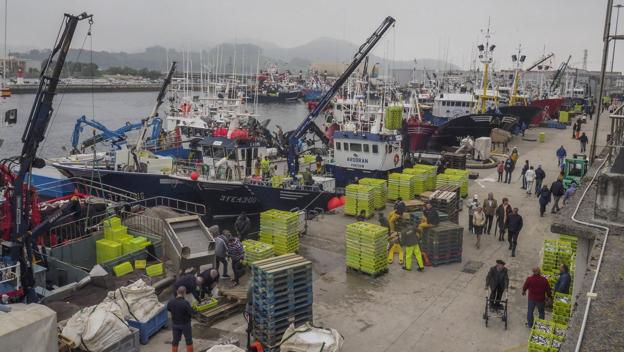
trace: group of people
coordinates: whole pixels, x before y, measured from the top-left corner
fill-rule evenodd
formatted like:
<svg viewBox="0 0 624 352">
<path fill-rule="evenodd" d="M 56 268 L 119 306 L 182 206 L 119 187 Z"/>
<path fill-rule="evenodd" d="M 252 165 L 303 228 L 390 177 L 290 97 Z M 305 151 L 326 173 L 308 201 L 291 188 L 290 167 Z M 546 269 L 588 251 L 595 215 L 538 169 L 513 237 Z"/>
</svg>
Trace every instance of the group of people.
<svg viewBox="0 0 624 352">
<path fill-rule="evenodd" d="M 586 134 L 583 132 L 581 134 L 581 126 L 583 122 L 579 119 L 577 119 L 577 121 L 573 124 L 572 133 L 572 137 L 573 139 L 577 139 L 580 143 L 580 150 L 581 154 L 586 152 L 586 147 L 588 142 L 588 138 Z"/>
<path fill-rule="evenodd" d="M 512 179 L 512 174 L 515 168 L 517 160 L 519 159 L 519 153 L 517 147 L 514 147 L 509 157 L 504 161 L 500 161 L 497 165 L 498 178 L 498 182 L 501 182 L 510 184 Z M 504 178 L 502 177 L 504 173 Z"/>
<path fill-rule="evenodd" d="M 509 203 L 508 198 L 503 198 L 500 205 L 494 197 L 490 191 L 487 198 L 481 203 L 476 193 L 467 203 L 468 211 L 468 231 L 476 236 L 477 240 L 475 244 L 476 248 L 480 249 L 480 243 L 481 235 L 485 234 L 490 235 L 493 225 L 496 216 L 496 223 L 494 227 L 494 236 L 498 235 L 498 241 L 505 241 L 505 233 L 507 233 L 507 239 L 509 243 L 509 248 L 512 252 L 512 256 L 515 257 L 518 237 L 523 225 L 523 219 L 519 212 L 519 208 L 513 208 Z"/>
<path fill-rule="evenodd" d="M 413 257 L 415 257 L 418 265 L 417 270 L 421 272 L 424 270 L 424 263 L 419 243 L 426 229 L 439 225 L 439 213 L 435 210 L 429 202 L 425 204 L 420 222 L 417 226 L 413 226 L 410 220 L 404 218 L 406 204 L 399 197 L 387 219 L 382 212 L 379 212 L 379 221 L 381 225 L 389 229 L 388 260 L 389 265 L 393 263 L 395 254 L 397 254 L 403 269 L 409 271 L 412 269 Z"/>
</svg>

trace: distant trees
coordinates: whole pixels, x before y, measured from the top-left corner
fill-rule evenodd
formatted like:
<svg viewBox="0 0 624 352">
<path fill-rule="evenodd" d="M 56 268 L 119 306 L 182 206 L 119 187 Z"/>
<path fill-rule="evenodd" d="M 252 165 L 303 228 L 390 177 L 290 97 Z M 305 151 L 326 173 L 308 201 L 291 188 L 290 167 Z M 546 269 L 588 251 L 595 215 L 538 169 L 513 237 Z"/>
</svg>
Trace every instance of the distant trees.
<svg viewBox="0 0 624 352">
<path fill-rule="evenodd" d="M 66 62 L 61 75 L 62 78 L 66 78 L 70 77 L 77 78 L 91 78 L 100 77 L 105 74 L 108 75 L 120 75 L 141 77 L 151 79 L 157 79 L 161 78 L 162 74 L 161 72 L 154 70 L 150 70 L 146 68 L 140 69 L 136 69 L 124 66 L 120 67 L 116 66 L 101 70 L 100 69 L 97 64 L 92 63 L 70 62 Z M 31 69 L 28 73 L 34 73 L 40 71 Z"/>
<path fill-rule="evenodd" d="M 162 73 L 158 71 L 154 70 L 150 70 L 146 68 L 140 69 L 134 69 L 130 67 L 125 67 L 127 66 L 122 67 L 114 66 L 102 71 L 104 74 L 113 75 L 118 75 L 139 76 L 144 78 L 153 79 L 157 79 L 162 77 Z"/>
</svg>

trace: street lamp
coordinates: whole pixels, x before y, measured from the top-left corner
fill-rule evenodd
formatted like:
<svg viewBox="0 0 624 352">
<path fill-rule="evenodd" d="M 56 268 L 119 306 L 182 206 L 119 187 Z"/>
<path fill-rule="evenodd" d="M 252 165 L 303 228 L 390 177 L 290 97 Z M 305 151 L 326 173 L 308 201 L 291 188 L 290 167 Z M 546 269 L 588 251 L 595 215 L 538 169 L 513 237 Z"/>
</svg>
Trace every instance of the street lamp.
<svg viewBox="0 0 624 352">
<path fill-rule="evenodd" d="M 614 5 L 613 7 L 617 8 L 616 17 L 615 33 L 613 34 L 617 35 L 618 28 L 619 16 L 620 8 L 624 7 L 624 5 L 620 4 L 616 4 L 618 5 Z M 613 50 L 612 54 L 611 73 L 613 73 L 614 67 L 614 62 L 616 43 L 618 41 L 614 40 L 613 41 Z"/>
</svg>

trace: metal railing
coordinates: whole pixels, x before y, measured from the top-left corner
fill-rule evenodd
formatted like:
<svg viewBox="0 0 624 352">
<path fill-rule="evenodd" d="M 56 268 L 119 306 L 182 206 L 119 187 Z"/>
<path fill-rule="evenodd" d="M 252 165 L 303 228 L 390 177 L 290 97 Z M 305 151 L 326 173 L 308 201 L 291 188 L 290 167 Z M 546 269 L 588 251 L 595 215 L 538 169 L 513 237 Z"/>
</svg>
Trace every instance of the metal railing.
<svg viewBox="0 0 624 352">
<path fill-rule="evenodd" d="M 611 164 L 613 160 L 612 158 L 618 154 L 624 146 L 624 104 L 618 107 L 611 115 L 610 113 L 611 125 L 610 134 L 608 140 L 607 147 L 609 148 L 609 152 L 608 159 Z"/>
<path fill-rule="evenodd" d="M 205 205 L 173 198 L 161 196 L 154 197 L 138 200 L 133 201 L 127 204 L 132 207 L 137 206 L 141 207 L 143 209 L 159 206 L 167 207 L 182 213 L 199 215 L 202 216 L 207 213 Z"/>
<path fill-rule="evenodd" d="M 125 226 L 127 226 L 129 230 L 138 233 L 142 233 L 160 237 L 160 238 L 164 238 L 166 234 L 166 225 L 165 221 L 161 218 L 154 217 L 139 213 L 130 212 L 122 211 L 120 215 Z"/>
<path fill-rule="evenodd" d="M 70 242 L 88 237 L 98 230 L 102 228 L 103 221 L 111 215 L 103 212 L 92 216 L 88 216 L 66 223 L 55 226 L 50 229 L 45 236 L 50 240 L 49 244 L 51 248 L 55 248 L 59 246 L 65 245 Z M 55 243 L 51 242 L 51 237 L 53 236 L 57 237 Z"/>
<path fill-rule="evenodd" d="M 136 193 L 117 187 L 106 184 L 96 180 L 91 180 L 79 177 L 73 177 L 65 179 L 53 181 L 43 184 L 37 187 L 37 191 L 40 193 L 47 192 L 53 192 L 58 191 L 62 192 L 64 187 L 71 186 L 73 187 L 75 191 L 96 197 L 117 202 L 124 201 L 128 202 L 137 200 L 140 197 Z"/>
<path fill-rule="evenodd" d="M 249 177 L 244 180 L 244 184 L 249 184 L 254 185 L 271 188 L 277 188 L 287 190 L 296 190 L 311 191 L 315 191 L 322 192 L 321 188 L 317 185 L 307 185 L 291 183 L 287 184 L 282 183 L 277 187 L 273 185 L 272 181 L 268 180 L 264 180 L 254 179 Z M 288 177 L 283 180 L 291 179 Z"/>
</svg>

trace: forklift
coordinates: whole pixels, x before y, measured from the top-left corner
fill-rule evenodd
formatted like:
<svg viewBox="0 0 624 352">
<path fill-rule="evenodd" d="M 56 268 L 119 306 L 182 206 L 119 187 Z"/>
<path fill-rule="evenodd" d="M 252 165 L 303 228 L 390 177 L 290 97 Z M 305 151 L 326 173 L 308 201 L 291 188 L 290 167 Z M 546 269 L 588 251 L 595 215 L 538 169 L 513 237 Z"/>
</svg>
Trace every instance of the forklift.
<svg viewBox="0 0 624 352">
<path fill-rule="evenodd" d="M 582 154 L 580 155 L 574 154 L 572 158 L 567 158 L 565 161 L 563 183 L 564 188 L 567 189 L 570 185 L 573 182 L 579 185 L 581 180 L 587 172 L 588 164 L 587 156 Z"/>
</svg>

